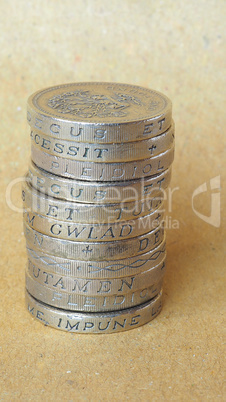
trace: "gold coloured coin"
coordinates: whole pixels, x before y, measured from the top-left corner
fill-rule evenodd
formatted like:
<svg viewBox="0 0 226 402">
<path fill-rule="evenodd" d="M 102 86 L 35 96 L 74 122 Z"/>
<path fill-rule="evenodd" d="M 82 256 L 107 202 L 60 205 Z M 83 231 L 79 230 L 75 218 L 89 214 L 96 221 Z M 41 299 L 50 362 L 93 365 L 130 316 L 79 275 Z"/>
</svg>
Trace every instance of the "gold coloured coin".
<svg viewBox="0 0 226 402">
<path fill-rule="evenodd" d="M 160 154 L 148 159 L 122 163 L 105 163 L 85 162 L 63 158 L 61 157 L 48 154 L 31 146 L 31 157 L 34 163 L 42 169 L 56 175 L 78 180 L 109 182 L 114 182 L 129 180 L 139 179 L 160 174 L 171 166 L 174 158 L 174 146 Z"/>
<path fill-rule="evenodd" d="M 31 142 L 34 149 L 38 149 L 48 154 L 68 159 L 81 161 L 85 162 L 89 161 L 99 163 L 106 162 L 104 163 L 136 161 L 153 157 L 165 151 L 173 145 L 174 141 L 174 124 L 172 121 L 172 126 L 165 132 L 155 137 L 141 141 L 105 144 L 85 143 L 73 141 L 63 140 L 55 137 L 51 137 L 43 133 L 39 130 L 31 130 L 30 135 Z"/>
<path fill-rule="evenodd" d="M 129 239 L 125 239 L 116 241 L 100 242 L 80 242 L 55 238 L 48 236 L 36 231 L 30 227 L 24 222 L 24 231 L 26 240 L 36 249 L 36 246 L 41 247 L 43 251 L 60 257 L 86 261 L 113 260 L 118 260 L 122 258 L 131 257 L 147 252 L 155 248 L 162 242 L 164 235 L 164 229 L 160 226 L 153 230 L 143 235 Z"/>
<path fill-rule="evenodd" d="M 148 270 L 134 275 L 117 278 L 96 279 L 80 278 L 71 278 L 68 276 L 64 276 L 45 271 L 39 268 L 38 264 L 28 264 L 28 268 L 26 274 L 27 280 L 35 287 L 37 283 L 50 290 L 57 291 L 71 295 L 78 295 L 99 296 L 106 295 L 110 296 L 130 293 L 154 284 L 158 282 L 162 279 L 165 272 L 165 261 L 162 261 L 160 264 Z M 41 300 L 47 303 L 47 300 Z"/>
<path fill-rule="evenodd" d="M 29 292 L 26 292 L 26 305 L 28 310 L 31 315 L 45 325 L 50 326 L 63 331 L 87 334 L 94 333 L 104 334 L 124 331 L 136 328 L 147 323 L 156 317 L 160 313 L 162 306 L 162 291 L 153 299 L 141 305 L 113 312 L 89 313 L 65 310 L 51 307 L 46 304 L 40 302 L 29 294 Z"/>
<path fill-rule="evenodd" d="M 118 260 L 88 261 L 65 258 L 57 256 L 48 252 L 44 252 L 41 245 L 39 246 L 37 242 L 35 248 L 31 243 L 27 241 L 27 251 L 29 264 L 31 264 L 31 268 L 37 264 L 40 270 L 51 272 L 60 275 L 69 276 L 72 278 L 97 278 L 101 279 L 118 278 L 137 274 L 152 268 L 164 260 L 166 256 L 166 244 L 165 239 L 156 247 L 148 252 L 139 255 Z"/>
<path fill-rule="evenodd" d="M 27 118 L 28 122 L 33 129 L 37 129 L 50 136 L 63 139 L 76 140 L 76 142 L 101 143 L 116 143 L 136 141 L 152 137 L 160 134 L 165 131 L 170 127 L 172 119 L 172 105 L 170 100 L 164 95 L 159 92 L 149 89 L 133 85 L 116 83 L 98 82 L 81 82 L 57 86 L 44 89 L 36 92 L 28 100 L 28 111 Z"/>
<path fill-rule="evenodd" d="M 56 238 L 69 240 L 93 242 L 94 241 L 100 242 L 107 241 L 113 241 L 132 238 L 142 235 L 149 232 L 159 226 L 164 218 L 164 213 L 159 208 L 150 214 L 132 220 L 119 222 L 90 224 L 85 223 L 69 223 L 64 221 L 60 221 L 48 216 L 41 215 L 31 212 L 24 211 L 24 220 L 28 226 L 43 234 Z"/>
<path fill-rule="evenodd" d="M 26 275 L 26 288 L 31 295 L 41 302 L 53 307 L 74 311 L 93 312 L 115 311 L 133 307 L 146 302 L 153 298 L 161 291 L 163 280 L 161 279 L 156 283 L 145 284 L 143 288 L 126 293 L 122 292 L 119 294 L 103 294 L 97 295 L 68 293 L 57 289 L 52 289 L 35 281 L 28 275 Z"/>
<path fill-rule="evenodd" d="M 70 201 L 75 201 L 79 203 L 107 204 L 120 203 L 123 208 L 124 203 L 135 201 L 148 200 L 160 196 L 160 197 L 164 196 L 164 192 L 170 183 L 171 175 L 171 168 L 155 176 L 141 179 L 142 180 L 134 180 L 123 182 L 107 182 L 103 183 L 99 182 L 90 182 L 65 178 L 55 175 L 37 167 L 34 163 L 30 162 L 27 180 L 30 185 L 37 190 L 43 193 L 58 199 Z"/>
<path fill-rule="evenodd" d="M 118 222 L 132 220 L 149 214 L 153 212 L 157 209 L 164 211 L 163 200 L 164 194 L 154 197 L 150 199 L 133 201 L 124 203 L 110 204 L 79 203 L 75 201 L 65 201 L 51 197 L 40 192 L 33 188 L 26 181 L 22 183 L 22 197 L 24 209 L 29 212 L 31 212 L 67 222 L 70 223 L 76 222 L 77 223 L 84 223 L 88 224 Z"/>
</svg>

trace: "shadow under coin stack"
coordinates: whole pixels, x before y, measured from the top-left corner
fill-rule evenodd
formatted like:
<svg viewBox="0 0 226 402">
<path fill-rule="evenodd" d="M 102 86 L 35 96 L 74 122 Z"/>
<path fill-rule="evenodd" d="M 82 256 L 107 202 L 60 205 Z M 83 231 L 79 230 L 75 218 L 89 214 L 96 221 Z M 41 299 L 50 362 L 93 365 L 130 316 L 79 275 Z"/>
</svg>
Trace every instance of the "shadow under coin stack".
<svg viewBox="0 0 226 402">
<path fill-rule="evenodd" d="M 174 153 L 174 127 L 170 100 L 159 92 L 132 85 L 96 82 L 67 84 L 40 90 L 28 99 L 28 122 L 31 128 L 31 161 L 22 192 L 24 204 L 24 224 L 28 256 L 28 266 L 26 272 L 26 301 L 29 312 L 44 324 L 66 331 L 81 333 L 112 333 L 135 328 L 148 322 L 160 312 L 162 303 L 162 285 L 165 268 L 165 237 L 163 223 L 163 207 L 164 191 L 169 184 Z"/>
</svg>

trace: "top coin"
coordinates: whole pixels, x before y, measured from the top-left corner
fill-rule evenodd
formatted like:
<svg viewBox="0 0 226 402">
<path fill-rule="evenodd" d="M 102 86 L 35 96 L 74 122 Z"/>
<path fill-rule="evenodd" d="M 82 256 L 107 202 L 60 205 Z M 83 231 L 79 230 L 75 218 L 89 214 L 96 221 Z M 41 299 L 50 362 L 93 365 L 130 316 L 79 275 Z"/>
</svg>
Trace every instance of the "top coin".
<svg viewBox="0 0 226 402">
<path fill-rule="evenodd" d="M 109 143 L 116 143 L 132 141 L 137 141 L 151 138 L 164 132 L 170 127 L 172 119 L 172 105 L 170 100 L 164 95 L 159 92 L 141 87 L 127 84 L 100 82 L 83 82 L 61 85 L 44 89 L 37 92 L 30 96 L 28 100 L 28 113 L 27 117 L 29 125 L 33 128 L 40 130 L 47 135 L 63 139 L 76 140 L 76 142 Z"/>
</svg>

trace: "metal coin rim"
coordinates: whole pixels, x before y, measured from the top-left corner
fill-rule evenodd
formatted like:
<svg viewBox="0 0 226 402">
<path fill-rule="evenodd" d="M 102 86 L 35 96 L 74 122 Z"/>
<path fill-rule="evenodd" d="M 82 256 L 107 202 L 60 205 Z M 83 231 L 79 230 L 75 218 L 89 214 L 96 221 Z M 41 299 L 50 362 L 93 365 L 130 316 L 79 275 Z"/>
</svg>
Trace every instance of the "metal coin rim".
<svg viewBox="0 0 226 402">
<path fill-rule="evenodd" d="M 63 276 L 56 274 L 54 279 L 55 285 L 51 284 L 49 279 L 51 272 L 46 271 L 47 276 L 48 280 L 47 283 L 38 276 L 33 276 L 29 267 L 29 262 L 26 269 L 26 278 L 33 282 L 35 287 L 37 283 L 49 291 L 55 291 L 75 298 L 80 295 L 91 296 L 112 296 L 131 293 L 150 285 L 150 286 L 154 283 L 158 283 L 163 277 L 165 273 L 165 258 L 159 264 L 145 271 L 143 271 L 134 275 L 126 276 L 119 278 L 94 279 L 88 278 L 71 278 L 68 276 Z M 55 284 L 60 284 L 62 287 L 62 284 L 67 287 L 61 288 Z M 39 269 L 38 264 L 34 268 Z M 76 290 L 72 290 L 76 285 Z"/>
<path fill-rule="evenodd" d="M 152 158 L 164 152 L 174 144 L 174 138 L 175 126 L 172 120 L 172 125 L 163 133 L 157 136 L 139 141 L 105 144 L 88 143 L 78 142 L 71 140 L 63 140 L 56 137 L 52 137 L 41 132 L 41 130 L 31 130 L 30 135 L 31 143 L 34 148 L 44 152 L 49 155 L 54 156 L 58 156 L 67 159 L 84 162 L 107 163 L 120 163 L 136 161 Z"/>
<path fill-rule="evenodd" d="M 152 158 L 136 161 L 120 163 L 106 163 L 86 162 L 75 160 L 71 160 L 58 156 L 50 155 L 45 152 L 34 148 L 31 144 L 31 157 L 33 161 L 37 166 L 46 171 L 63 177 L 78 180 L 85 180 L 91 182 L 95 181 L 108 182 L 114 182 L 135 180 L 154 176 L 168 169 L 172 165 L 174 158 L 174 146 L 173 146 L 162 153 L 157 155 Z M 120 171 L 120 175 L 116 173 Z"/>
<path fill-rule="evenodd" d="M 41 302 L 56 308 L 65 309 L 70 311 L 91 312 L 119 311 L 120 310 L 133 307 L 144 303 L 150 300 L 154 297 L 162 290 L 163 280 L 161 277 L 157 282 L 153 282 L 136 290 L 127 293 L 106 295 L 73 294 L 64 292 L 64 293 L 58 290 L 51 289 L 33 281 L 32 280 L 29 275 L 26 275 L 26 289 L 32 296 Z"/>
<path fill-rule="evenodd" d="M 23 218 L 27 225 L 32 228 L 41 233 L 54 238 L 82 242 L 98 242 L 117 241 L 125 239 L 128 239 L 143 235 L 153 230 L 160 225 L 164 218 L 164 212 L 161 211 L 162 206 L 160 205 L 158 209 L 154 210 L 150 214 L 139 217 L 132 220 L 107 223 L 89 223 L 67 222 L 47 216 L 24 210 Z M 55 228 L 58 228 L 58 233 L 55 232 Z M 74 230 L 77 233 L 73 236 Z M 82 233 L 84 229 L 85 233 Z"/>
<path fill-rule="evenodd" d="M 55 219 L 71 223 L 75 222 L 80 223 L 84 222 L 89 223 L 106 223 L 126 221 L 136 219 L 149 214 L 161 206 L 163 206 L 163 199 L 164 195 L 148 200 L 139 200 L 126 203 L 110 204 L 78 203 L 75 201 L 64 201 L 42 193 L 31 186 L 29 182 L 25 180 L 22 184 L 22 193 L 23 207 L 29 212 L 33 212 L 41 215 L 53 217 Z M 66 210 L 73 211 L 73 213 L 66 213 Z M 110 218 L 116 212 L 117 212 L 117 216 Z"/>
<path fill-rule="evenodd" d="M 106 313 L 80 313 L 76 311 L 73 312 L 60 309 L 53 308 L 45 304 L 40 302 L 34 298 L 26 291 L 25 298 L 28 311 L 32 316 L 42 322 L 46 326 L 50 326 L 60 330 L 85 334 L 89 333 L 97 333 L 101 334 L 106 333 L 113 333 L 125 331 L 134 328 L 136 328 L 147 323 L 156 317 L 160 312 L 162 308 L 162 291 L 153 299 L 143 304 L 127 309 Z M 100 320 L 106 324 L 106 329 L 100 328 Z M 120 324 L 115 325 L 117 320 L 121 319 Z M 88 322 L 92 324 L 92 326 L 87 327 Z"/>
<path fill-rule="evenodd" d="M 109 242 L 78 242 L 50 237 L 34 230 L 26 225 L 24 221 L 24 230 L 25 238 L 30 242 L 31 242 L 30 238 L 33 238 L 33 245 L 35 249 L 35 243 L 40 241 L 44 251 L 50 252 L 50 254 L 55 254 L 61 257 L 72 258 L 76 256 L 76 259 L 92 261 L 111 259 L 112 260 L 116 260 L 137 255 L 143 254 L 144 250 L 148 251 L 154 248 L 163 241 L 164 233 L 164 229 L 160 226 L 148 233 L 144 235 L 133 238 Z M 147 240 L 145 248 L 141 248 L 145 239 Z M 138 250 L 135 250 L 139 243 L 140 245 Z M 89 248 L 93 246 L 93 250 Z M 118 258 L 112 258 L 116 256 Z"/>
<path fill-rule="evenodd" d="M 83 261 L 72 259 L 64 258 L 44 252 L 36 244 L 36 249 L 30 248 L 34 246 L 27 241 L 27 251 L 28 257 L 33 263 L 38 264 L 43 268 L 46 268 L 51 272 L 61 275 L 68 275 L 73 278 L 97 278 L 101 279 L 114 278 L 120 278 L 124 276 L 128 276 L 142 272 L 160 263 L 166 256 L 166 245 L 165 234 L 163 240 L 158 246 L 146 253 L 141 254 L 137 256 L 124 258 L 119 260 L 95 261 Z M 117 267 L 117 270 L 112 268 Z M 65 268 L 70 266 L 70 268 Z"/>
<path fill-rule="evenodd" d="M 171 177 L 172 168 L 170 167 L 163 172 L 155 176 L 141 179 L 124 182 L 91 182 L 66 178 L 48 172 L 38 167 L 31 161 L 30 163 L 27 180 L 30 185 L 38 191 L 57 199 L 71 201 L 77 201 L 78 203 L 97 204 L 109 204 L 127 202 L 149 199 L 157 195 L 161 194 L 164 189 L 169 185 Z M 77 186 L 78 195 L 74 196 L 74 190 Z M 158 188 L 154 186 L 158 184 Z M 45 182 L 47 185 L 43 186 Z"/>
</svg>

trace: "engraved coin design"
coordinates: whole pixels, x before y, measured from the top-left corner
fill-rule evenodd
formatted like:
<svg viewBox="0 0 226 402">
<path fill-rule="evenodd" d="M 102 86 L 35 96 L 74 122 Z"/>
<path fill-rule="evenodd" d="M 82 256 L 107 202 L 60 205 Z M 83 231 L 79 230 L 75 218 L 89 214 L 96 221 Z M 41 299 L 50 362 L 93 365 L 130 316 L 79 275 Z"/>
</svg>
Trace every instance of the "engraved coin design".
<svg viewBox="0 0 226 402">
<path fill-rule="evenodd" d="M 135 104 L 141 106 L 143 105 L 142 101 L 138 98 L 127 94 L 114 91 L 108 95 L 98 94 L 100 93 L 94 93 L 90 90 L 77 90 L 69 92 L 65 92 L 59 95 L 56 95 L 49 99 L 47 103 L 48 106 L 53 109 L 57 109 L 57 113 L 68 114 L 72 114 L 80 118 L 90 118 L 97 117 L 101 119 L 107 117 L 125 117 L 128 113 L 127 109 Z M 153 101 L 153 108 L 159 105 Z"/>
<path fill-rule="evenodd" d="M 105 82 L 80 82 L 53 86 L 37 91 L 29 97 L 27 105 L 27 120 L 30 127 L 31 159 L 22 187 L 23 219 L 28 261 L 25 273 L 26 305 L 30 314 L 45 325 L 69 332 L 90 334 L 95 333 L 114 333 L 139 327 L 156 317 L 162 308 L 162 289 L 166 266 L 165 206 L 163 201 L 168 199 L 166 191 L 170 183 L 175 145 L 175 126 L 172 117 L 172 105 L 168 97 L 158 91 L 129 84 Z"/>
<path fill-rule="evenodd" d="M 76 140 L 63 140 L 56 137 L 52 137 L 44 134 L 39 130 L 31 130 L 30 137 L 32 146 L 48 154 L 74 160 L 95 162 L 100 163 L 107 162 L 124 162 L 145 159 L 155 156 L 165 151 L 174 144 L 174 124 L 172 124 L 170 128 L 165 132 L 157 136 L 142 141 L 119 143 L 101 144 L 76 142 Z"/>
<path fill-rule="evenodd" d="M 25 210 L 24 213 L 24 221 L 29 225 L 28 226 L 51 237 L 71 240 L 92 242 L 93 241 L 105 241 L 120 240 L 135 237 L 149 232 L 159 226 L 163 220 L 163 214 L 160 207 L 150 214 L 142 217 L 127 221 L 108 223 L 87 224 L 85 223 L 73 223 L 57 220 L 54 218 L 34 213 L 35 212 L 30 213 Z"/>
<path fill-rule="evenodd" d="M 25 296 L 27 308 L 30 314 L 44 325 L 53 327 L 57 329 L 69 332 L 82 333 L 114 333 L 128 330 L 145 324 L 156 317 L 162 309 L 162 292 L 148 302 L 127 309 L 123 309 L 119 311 L 101 312 L 87 313 L 75 311 L 71 311 L 59 308 L 54 308 L 46 304 L 39 301 L 35 298 L 27 291 Z"/>
<path fill-rule="evenodd" d="M 107 204 L 81 203 L 69 201 L 64 201 L 44 194 L 29 185 L 25 181 L 22 185 L 22 198 L 25 209 L 29 212 L 45 215 L 50 217 L 69 222 L 85 223 L 87 224 L 92 223 L 105 223 L 125 221 L 132 219 L 136 219 L 142 216 L 146 216 L 158 208 L 162 207 L 162 211 L 164 211 L 163 200 L 164 195 L 153 197 L 144 201 L 140 200 L 124 203 L 123 202 L 116 204 Z"/>
<path fill-rule="evenodd" d="M 166 255 L 166 248 L 165 237 L 162 242 L 154 249 L 140 255 L 117 260 L 91 261 L 78 260 L 60 257 L 42 250 L 42 245 L 38 246 L 37 243 L 35 247 L 27 241 L 28 264 L 32 270 L 35 265 L 38 265 L 38 272 L 44 271 L 49 270 L 48 271 L 73 278 L 100 278 L 104 279 L 119 278 L 123 276 L 137 274 L 149 269 L 157 265 L 165 259 Z"/>
<path fill-rule="evenodd" d="M 160 281 L 163 277 L 165 270 L 165 263 L 163 260 L 161 263 L 147 271 L 130 276 L 110 279 L 102 279 L 72 278 L 65 276 L 55 274 L 48 271 L 39 269 L 38 265 L 32 264 L 28 264 L 28 269 L 26 274 L 35 287 L 37 283 L 52 290 L 69 294 L 78 295 L 101 296 L 106 295 L 110 296 L 115 295 L 126 294 L 145 288 L 149 284 L 151 285 Z"/>
<path fill-rule="evenodd" d="M 32 105 L 39 111 L 60 119 L 80 121 L 85 121 L 100 123 L 116 123 L 148 119 L 162 114 L 171 103 L 168 98 L 159 92 L 133 85 L 112 83 L 92 82 L 88 83 L 74 83 L 48 88 L 37 93 L 32 100 Z"/>
<path fill-rule="evenodd" d="M 137 141 L 149 138 L 164 132 L 170 127 L 172 119 L 172 107 L 171 102 L 165 95 L 153 90 L 133 85 L 114 83 L 103 83 L 99 82 L 85 83 L 81 82 L 51 87 L 37 92 L 30 97 L 28 101 L 28 122 L 32 128 L 40 130 L 47 135 L 64 139 L 76 140 L 77 142 L 110 143 L 115 143 L 131 141 Z"/>
<path fill-rule="evenodd" d="M 150 300 L 154 297 L 161 291 L 163 280 L 161 279 L 157 282 L 150 285 L 145 285 L 137 290 L 132 290 L 126 293 L 122 291 L 120 294 L 109 294 L 107 293 L 99 295 L 92 295 L 88 293 L 79 294 L 64 292 L 58 289 L 52 289 L 46 285 L 44 286 L 34 280 L 26 273 L 26 287 L 30 294 L 37 299 L 42 302 L 55 307 L 73 311 L 73 310 L 87 312 L 115 311 L 138 305 Z"/>
<path fill-rule="evenodd" d="M 164 152 L 151 158 L 134 162 L 116 163 L 101 163 L 77 161 L 48 154 L 32 146 L 31 149 L 31 157 L 35 164 L 49 173 L 53 173 L 59 176 L 68 177 L 74 179 L 90 181 L 98 181 L 102 182 L 109 181 L 127 181 L 135 179 L 139 179 L 145 177 L 150 177 L 161 173 L 170 167 L 174 158 L 174 146 L 173 146 Z"/>
</svg>

